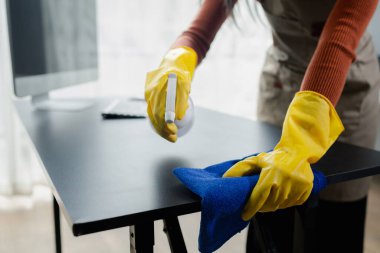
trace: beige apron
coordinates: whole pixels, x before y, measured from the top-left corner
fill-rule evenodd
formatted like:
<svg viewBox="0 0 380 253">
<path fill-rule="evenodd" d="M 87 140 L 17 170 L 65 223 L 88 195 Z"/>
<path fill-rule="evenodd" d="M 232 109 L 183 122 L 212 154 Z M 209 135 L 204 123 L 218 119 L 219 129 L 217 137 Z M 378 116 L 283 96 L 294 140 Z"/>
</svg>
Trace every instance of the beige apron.
<svg viewBox="0 0 380 253">
<path fill-rule="evenodd" d="M 333 7 L 335 1 L 331 0 L 261 0 L 262 5 L 273 30 L 273 46 L 268 50 L 260 81 L 258 105 L 258 116 L 259 120 L 281 126 L 283 122 L 287 109 L 295 94 L 300 88 L 305 71 L 317 45 L 319 36 L 322 30 L 324 23 Z M 346 129 L 340 137 L 340 141 L 370 148 L 374 147 L 378 118 L 380 116 L 379 105 L 380 71 L 378 62 L 371 37 L 367 32 L 362 38 L 356 51 L 357 57 L 350 68 L 342 95 L 336 107 L 338 113 Z M 330 186 L 320 194 L 321 198 L 336 201 L 353 201 L 364 197 L 368 191 L 370 178 L 364 178 Z M 349 156 L 341 159 L 350 159 Z"/>
</svg>

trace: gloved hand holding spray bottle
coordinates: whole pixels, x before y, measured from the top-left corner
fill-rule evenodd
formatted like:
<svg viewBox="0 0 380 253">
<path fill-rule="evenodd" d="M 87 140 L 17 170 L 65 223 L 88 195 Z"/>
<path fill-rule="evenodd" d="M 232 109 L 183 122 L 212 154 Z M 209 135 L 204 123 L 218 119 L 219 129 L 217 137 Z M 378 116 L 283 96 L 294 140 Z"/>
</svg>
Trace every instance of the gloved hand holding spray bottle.
<svg viewBox="0 0 380 253">
<path fill-rule="evenodd" d="M 152 71 L 147 74 L 147 78 L 145 86 L 145 99 L 147 103 L 147 111 L 151 124 L 159 135 L 171 142 L 176 142 L 177 138 L 182 136 L 188 132 L 193 124 L 194 116 L 194 112 L 192 100 L 189 96 L 191 83 L 197 62 L 197 55 L 194 50 L 188 47 L 180 47 L 169 50 L 162 61 L 158 69 Z"/>
</svg>

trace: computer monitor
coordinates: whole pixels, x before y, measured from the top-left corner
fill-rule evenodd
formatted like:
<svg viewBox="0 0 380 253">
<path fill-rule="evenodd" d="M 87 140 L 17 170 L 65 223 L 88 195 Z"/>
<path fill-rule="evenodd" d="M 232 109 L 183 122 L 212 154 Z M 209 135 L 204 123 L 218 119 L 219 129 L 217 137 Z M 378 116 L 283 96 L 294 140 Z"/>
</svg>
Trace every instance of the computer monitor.
<svg viewBox="0 0 380 253">
<path fill-rule="evenodd" d="M 96 14 L 96 0 L 7 0 L 8 26 L 10 40 L 13 70 L 15 95 L 19 97 L 32 96 L 32 102 L 44 109 L 58 103 L 46 103 L 49 91 L 69 86 L 96 80 L 98 76 L 98 56 Z M 77 107 L 71 104 L 67 108 Z M 79 107 L 85 105 L 80 102 Z"/>
</svg>

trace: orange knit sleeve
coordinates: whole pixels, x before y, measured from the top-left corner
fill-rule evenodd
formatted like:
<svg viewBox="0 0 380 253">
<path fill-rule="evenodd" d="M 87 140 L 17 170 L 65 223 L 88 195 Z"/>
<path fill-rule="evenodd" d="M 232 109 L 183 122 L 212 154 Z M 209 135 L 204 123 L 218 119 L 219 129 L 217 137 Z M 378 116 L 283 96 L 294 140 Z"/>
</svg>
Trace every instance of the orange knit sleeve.
<svg viewBox="0 0 380 253">
<path fill-rule="evenodd" d="M 209 49 L 211 44 L 220 28 L 229 15 L 229 12 L 225 6 L 223 0 L 205 0 L 195 18 L 191 24 L 189 28 L 180 35 L 172 46 L 172 48 L 183 46 L 187 46 L 194 49 L 198 56 L 198 63 L 200 63 L 207 53 Z"/>
<path fill-rule="evenodd" d="M 335 5 L 327 20 L 321 35 L 318 45 L 305 74 L 304 79 L 302 83 L 301 90 L 310 90 L 315 91 L 325 96 L 335 105 L 338 101 L 341 95 L 345 82 L 347 74 L 351 64 L 355 58 L 355 50 L 375 10 L 379 0 L 337 0 Z"/>
</svg>

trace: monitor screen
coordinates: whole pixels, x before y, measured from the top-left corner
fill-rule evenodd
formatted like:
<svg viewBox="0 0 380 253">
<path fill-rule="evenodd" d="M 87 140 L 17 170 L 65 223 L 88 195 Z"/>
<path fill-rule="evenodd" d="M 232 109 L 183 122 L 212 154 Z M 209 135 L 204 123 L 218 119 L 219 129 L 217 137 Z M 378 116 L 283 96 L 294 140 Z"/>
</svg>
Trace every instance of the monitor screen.
<svg viewBox="0 0 380 253">
<path fill-rule="evenodd" d="M 15 90 L 17 96 L 37 95 L 56 89 L 97 79 L 98 58 L 97 47 L 96 4 L 96 0 L 8 0 L 8 19 L 12 56 Z"/>
</svg>

